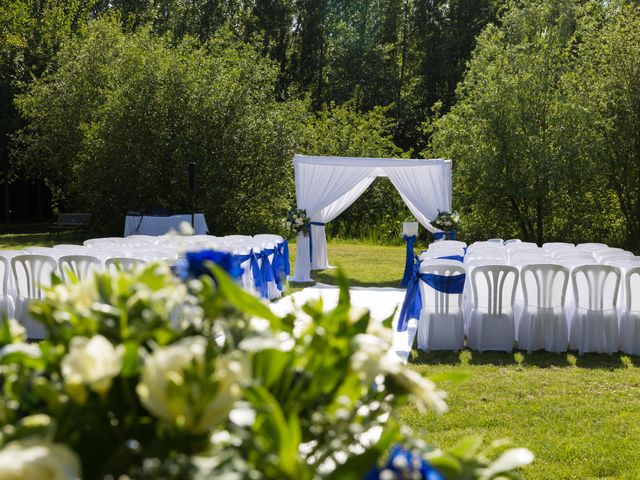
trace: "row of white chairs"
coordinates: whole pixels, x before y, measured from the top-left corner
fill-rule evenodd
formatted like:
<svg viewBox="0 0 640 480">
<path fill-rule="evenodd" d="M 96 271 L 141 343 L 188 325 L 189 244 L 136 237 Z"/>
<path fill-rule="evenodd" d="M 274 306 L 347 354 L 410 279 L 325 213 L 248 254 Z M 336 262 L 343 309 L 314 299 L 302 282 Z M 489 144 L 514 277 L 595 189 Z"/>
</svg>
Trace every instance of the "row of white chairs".
<svg viewBox="0 0 640 480">
<path fill-rule="evenodd" d="M 82 245 L 63 244 L 52 247 L 29 247 L 22 250 L 0 250 L 0 292 L 1 296 L 0 311 L 19 320 L 26 327 L 29 338 L 37 339 L 43 338 L 44 332 L 42 326 L 31 319 L 28 313 L 28 304 L 31 300 L 42 298 L 42 288 L 50 285 L 51 274 L 55 273 L 68 280 L 71 273 L 81 280 L 95 270 L 119 268 L 125 270 L 154 261 L 163 261 L 171 263 L 187 252 L 212 248 L 217 250 L 248 257 L 251 252 L 271 252 L 264 258 L 257 258 L 258 267 L 267 259 L 272 262 L 275 255 L 273 249 L 284 241 L 280 236 L 270 235 L 213 237 L 206 235 L 188 237 L 169 235 L 161 237 L 137 236 L 122 238 L 118 237 L 88 240 Z M 242 280 L 243 286 L 258 295 L 251 270 L 250 260 L 245 260 L 242 266 L 245 270 Z M 268 286 L 268 297 L 272 299 L 280 297 L 282 292 L 273 280 Z"/>
<path fill-rule="evenodd" d="M 606 260 L 599 264 L 595 256 L 579 258 L 573 264 L 547 253 L 518 261 L 516 256 L 509 265 L 509 256 L 495 260 L 469 258 L 470 252 L 484 250 L 468 247 L 464 263 L 437 258 L 464 253 L 464 246 L 447 244 L 431 249 L 422 257 L 421 272 L 447 276 L 467 274 L 464 294 L 449 294 L 440 292 L 421 281 L 422 309 L 418 324 L 418 347 L 424 350 L 458 350 L 464 347 L 465 336 L 469 347 L 476 350 L 512 350 L 515 341 L 520 348 L 530 351 L 541 349 L 558 352 L 574 349 L 582 353 L 589 352 L 612 353 L 619 350 L 631 354 L 640 354 L 640 261 L 631 254 L 616 262 Z M 607 246 L 591 244 L 583 250 L 593 252 L 605 250 Z M 546 250 L 563 249 L 565 245 L 554 245 Z M 449 247 L 461 248 L 455 251 Z"/>
</svg>

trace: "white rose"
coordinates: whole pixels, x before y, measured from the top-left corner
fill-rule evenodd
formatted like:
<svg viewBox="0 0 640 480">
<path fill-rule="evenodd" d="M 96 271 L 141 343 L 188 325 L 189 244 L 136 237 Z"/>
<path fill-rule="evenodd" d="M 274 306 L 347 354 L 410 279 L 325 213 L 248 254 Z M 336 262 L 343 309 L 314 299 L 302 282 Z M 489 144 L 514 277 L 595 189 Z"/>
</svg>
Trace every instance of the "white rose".
<svg viewBox="0 0 640 480">
<path fill-rule="evenodd" d="M 242 368 L 239 362 L 220 357 L 215 360 L 215 373 L 208 373 L 205 364 L 205 354 L 207 341 L 204 337 L 192 336 L 183 339 L 166 347 L 159 348 L 146 358 L 137 388 L 137 392 L 143 404 L 152 414 L 169 423 L 184 427 L 195 432 L 204 432 L 227 418 L 229 412 L 241 393 L 238 381 L 242 375 Z M 189 381 L 185 380 L 185 373 L 189 369 Z"/>
<path fill-rule="evenodd" d="M 75 453 L 65 445 L 45 442 L 36 438 L 30 438 L 8 443 L 0 452 L 0 479 L 5 480 L 75 480 L 81 478 L 79 461 Z"/>
<path fill-rule="evenodd" d="M 69 351 L 62 361 L 61 370 L 66 383 L 72 385 L 84 384 L 96 392 L 102 394 L 106 393 L 111 386 L 114 377 L 118 375 L 122 366 L 124 351 L 122 344 L 116 348 L 102 335 L 96 335 L 90 339 L 86 337 L 74 337 L 71 341 Z"/>
<path fill-rule="evenodd" d="M 412 399 L 420 410 L 430 409 L 438 413 L 445 413 L 448 407 L 445 401 L 446 393 L 437 389 L 434 383 L 408 368 L 390 348 L 390 338 L 373 331 L 369 333 L 356 335 L 353 340 L 356 350 L 351 358 L 352 369 L 360 373 L 361 379 L 364 384 L 370 384 L 379 375 L 390 377 L 399 385 L 403 387 L 405 391 Z"/>
</svg>

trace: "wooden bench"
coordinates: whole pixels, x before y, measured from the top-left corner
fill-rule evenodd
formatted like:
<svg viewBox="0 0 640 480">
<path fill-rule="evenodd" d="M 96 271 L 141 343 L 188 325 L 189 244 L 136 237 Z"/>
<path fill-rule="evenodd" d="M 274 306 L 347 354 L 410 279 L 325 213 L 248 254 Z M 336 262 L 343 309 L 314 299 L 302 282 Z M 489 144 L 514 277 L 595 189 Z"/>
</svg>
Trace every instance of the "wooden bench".
<svg viewBox="0 0 640 480">
<path fill-rule="evenodd" d="M 52 223 L 49 227 L 50 233 L 54 231 L 82 230 L 86 229 L 89 225 L 91 218 L 91 213 L 60 213 L 56 222 Z"/>
</svg>

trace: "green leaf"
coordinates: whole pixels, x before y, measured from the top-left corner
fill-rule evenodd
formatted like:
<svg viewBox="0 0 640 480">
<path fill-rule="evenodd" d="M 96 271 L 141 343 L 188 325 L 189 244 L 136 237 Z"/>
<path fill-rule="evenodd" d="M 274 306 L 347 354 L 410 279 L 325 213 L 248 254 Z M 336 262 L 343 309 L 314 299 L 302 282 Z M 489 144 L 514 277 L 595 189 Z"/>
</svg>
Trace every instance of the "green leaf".
<svg viewBox="0 0 640 480">
<path fill-rule="evenodd" d="M 282 325 L 281 319 L 276 315 L 272 311 L 268 306 L 233 282 L 224 270 L 211 262 L 210 266 L 213 272 L 217 282 L 221 293 L 226 300 L 242 312 L 249 315 L 263 318 L 269 321 L 272 329 L 276 331 L 280 329 Z"/>
</svg>

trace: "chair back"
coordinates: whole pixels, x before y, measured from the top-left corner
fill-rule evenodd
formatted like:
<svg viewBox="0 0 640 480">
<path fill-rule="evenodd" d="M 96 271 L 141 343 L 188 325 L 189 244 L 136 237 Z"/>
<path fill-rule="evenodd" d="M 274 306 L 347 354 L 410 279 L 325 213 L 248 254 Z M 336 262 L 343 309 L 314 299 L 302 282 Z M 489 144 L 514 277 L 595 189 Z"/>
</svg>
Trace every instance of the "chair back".
<svg viewBox="0 0 640 480">
<path fill-rule="evenodd" d="M 42 298 L 42 287 L 51 285 L 51 275 L 57 271 L 57 263 L 56 259 L 50 256 L 38 254 L 24 254 L 16 256 L 11 259 L 11 266 L 16 285 L 19 296 L 23 298 L 36 299 Z"/>
<path fill-rule="evenodd" d="M 569 278 L 569 270 L 565 267 L 558 265 L 541 263 L 528 265 L 522 268 L 520 277 L 523 290 L 525 305 L 541 308 L 554 308 L 563 307 Z"/>
<path fill-rule="evenodd" d="M 106 237 L 102 238 L 98 238 L 85 240 L 83 243 L 84 246 L 88 246 L 93 247 L 93 246 L 120 245 L 123 243 L 124 239 L 123 237 Z"/>
<path fill-rule="evenodd" d="M 86 247 L 82 245 L 70 244 L 57 244 L 59 245 L 54 245 L 52 248 L 56 250 L 70 251 L 77 252 L 86 251 L 87 249 Z"/>
<path fill-rule="evenodd" d="M 0 250 L 0 262 L 2 262 L 0 275 L 0 279 L 2 282 L 2 286 L 0 290 L 0 294 L 4 295 L 8 294 L 11 290 L 15 290 L 15 282 L 10 260 L 15 256 L 24 254 L 25 252 L 21 250 Z"/>
<path fill-rule="evenodd" d="M 624 250 L 620 248 L 609 248 L 593 251 L 592 250 L 592 255 L 599 261 L 604 258 L 614 256 L 623 256 L 634 257 L 633 253 Z"/>
<path fill-rule="evenodd" d="M 422 306 L 433 313 L 440 314 L 456 314 L 461 310 L 462 294 L 442 292 L 430 286 L 423 281 L 420 281 L 420 290 Z M 438 262 L 422 264 L 420 269 L 420 273 L 432 274 L 446 276 L 451 276 L 464 274 L 465 270 L 459 262 L 451 261 L 436 261 Z"/>
<path fill-rule="evenodd" d="M 575 248 L 575 246 L 573 243 L 561 242 L 547 242 L 542 245 L 543 250 L 544 249 L 553 250 L 559 248 Z"/>
<path fill-rule="evenodd" d="M 130 271 L 141 265 L 145 265 L 147 261 L 140 259 L 136 258 L 124 257 L 110 257 L 105 262 L 105 267 L 112 272 L 114 272 L 118 270 L 123 271 Z"/>
<path fill-rule="evenodd" d="M 498 251 L 474 251 L 474 252 L 466 254 L 465 261 L 485 260 L 489 260 L 506 261 L 506 256 L 504 252 Z"/>
<path fill-rule="evenodd" d="M 501 245 L 505 244 L 504 243 L 504 240 L 500 238 L 492 238 L 487 240 L 488 243 L 495 243 Z"/>
<path fill-rule="evenodd" d="M 515 249 L 526 248 L 539 248 L 537 244 L 533 242 L 515 241 L 509 241 L 509 243 L 505 242 L 505 248 L 510 251 Z"/>
<path fill-rule="evenodd" d="M 628 270 L 625 276 L 625 289 L 626 307 L 627 311 L 640 312 L 640 266 L 637 266 Z"/>
<path fill-rule="evenodd" d="M 221 238 L 226 242 L 247 241 L 252 241 L 254 237 L 247 235 L 228 235 Z"/>
<path fill-rule="evenodd" d="M 553 264 L 554 260 L 549 256 L 542 254 L 537 255 L 523 255 L 514 257 L 510 259 L 509 264 L 513 266 L 517 266 L 522 267 L 529 265 L 538 264 Z"/>
<path fill-rule="evenodd" d="M 615 267 L 603 265 L 583 265 L 575 268 L 572 272 L 573 285 L 576 308 L 595 311 L 603 311 L 611 309 L 615 307 L 617 300 L 620 283 L 621 274 L 619 269 Z"/>
<path fill-rule="evenodd" d="M 462 249 L 468 246 L 465 242 L 456 240 L 440 240 L 440 241 L 429 244 L 429 248 L 436 247 L 434 246 L 443 247 L 451 247 L 460 248 Z"/>
<path fill-rule="evenodd" d="M 594 250 L 599 250 L 607 248 L 607 245 L 603 243 L 581 243 L 576 246 L 576 248 L 583 250 L 593 251 Z"/>
<path fill-rule="evenodd" d="M 491 315 L 500 315 L 511 312 L 513 308 L 517 284 L 518 284 L 518 270 L 514 267 L 503 265 L 486 265 L 475 267 L 471 272 L 471 285 L 473 296 L 474 308 L 485 312 Z"/>
<path fill-rule="evenodd" d="M 95 271 L 101 269 L 103 266 L 103 262 L 97 257 L 89 255 L 66 255 L 59 258 L 58 261 L 59 269 L 63 278 L 67 283 L 70 279 L 69 272 L 72 272 L 77 279 L 82 281 Z"/>
<path fill-rule="evenodd" d="M 619 262 L 636 263 L 640 263 L 640 259 L 632 255 L 620 254 L 612 254 L 614 255 L 603 256 L 599 258 L 599 263 L 606 264 L 613 264 L 610 262 Z"/>
<path fill-rule="evenodd" d="M 271 243 L 278 244 L 282 243 L 284 240 L 284 238 L 278 235 L 270 234 L 258 234 L 253 236 L 253 239 L 259 241 Z"/>
</svg>

